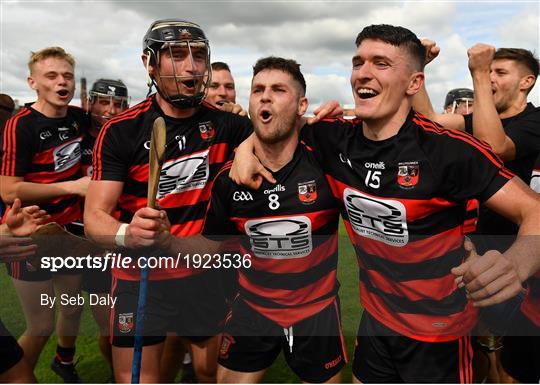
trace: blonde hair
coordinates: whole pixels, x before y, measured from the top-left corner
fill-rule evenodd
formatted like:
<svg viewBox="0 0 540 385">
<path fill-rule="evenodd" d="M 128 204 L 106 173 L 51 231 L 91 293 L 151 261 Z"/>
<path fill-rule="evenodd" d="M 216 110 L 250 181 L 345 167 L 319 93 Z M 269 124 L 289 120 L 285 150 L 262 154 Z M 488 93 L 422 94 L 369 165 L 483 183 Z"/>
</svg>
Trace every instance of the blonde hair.
<svg viewBox="0 0 540 385">
<path fill-rule="evenodd" d="M 48 47 L 35 52 L 31 52 L 30 59 L 28 63 L 28 68 L 32 74 L 34 64 L 38 62 L 46 59 L 51 57 L 66 60 L 71 66 L 75 67 L 75 60 L 73 56 L 65 51 L 62 47 Z"/>
</svg>

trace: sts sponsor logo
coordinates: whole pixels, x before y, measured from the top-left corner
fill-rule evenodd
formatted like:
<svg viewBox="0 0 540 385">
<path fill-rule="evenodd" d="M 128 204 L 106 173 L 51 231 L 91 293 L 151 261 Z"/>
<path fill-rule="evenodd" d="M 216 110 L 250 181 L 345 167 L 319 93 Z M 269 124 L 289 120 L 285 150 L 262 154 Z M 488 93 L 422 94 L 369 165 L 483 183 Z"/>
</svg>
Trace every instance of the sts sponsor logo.
<svg viewBox="0 0 540 385">
<path fill-rule="evenodd" d="M 75 165 L 80 161 L 81 157 L 81 147 L 80 143 L 83 138 L 77 138 L 76 140 L 63 144 L 55 149 L 53 153 L 54 164 L 55 166 L 55 171 L 60 172 L 66 170 Z"/>
<path fill-rule="evenodd" d="M 157 199 L 161 199 L 168 194 L 176 194 L 195 189 L 202 189 L 208 181 L 209 177 L 209 166 L 208 159 L 209 149 L 205 151 L 169 161 L 164 163 L 162 169 L 158 186 L 158 190 Z"/>
<path fill-rule="evenodd" d="M 358 191 L 346 188 L 343 196 L 346 210 L 348 214 L 352 229 L 361 236 L 379 241 L 391 246 L 402 247 L 408 243 L 409 236 L 406 219 L 406 210 L 404 205 L 400 201 L 389 199 L 382 199 L 366 195 Z"/>
<path fill-rule="evenodd" d="M 310 218 L 303 216 L 292 216 L 288 217 L 248 220 L 244 225 L 246 234 L 250 237 L 251 248 L 256 257 L 260 258 L 285 259 L 302 258 L 308 256 L 311 252 L 313 247 L 311 231 L 312 227 Z"/>
</svg>

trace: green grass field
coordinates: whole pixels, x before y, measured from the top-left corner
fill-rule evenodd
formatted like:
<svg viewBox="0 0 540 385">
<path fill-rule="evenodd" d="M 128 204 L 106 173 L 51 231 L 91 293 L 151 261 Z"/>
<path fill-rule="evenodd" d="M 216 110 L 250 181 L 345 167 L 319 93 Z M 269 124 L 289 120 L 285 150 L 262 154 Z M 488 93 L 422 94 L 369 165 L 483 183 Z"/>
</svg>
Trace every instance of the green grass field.
<svg viewBox="0 0 540 385">
<path fill-rule="evenodd" d="M 358 299 L 358 281 L 357 266 L 353 249 L 342 224 L 340 224 L 340 242 L 339 279 L 341 283 L 340 293 L 342 313 L 342 320 L 349 358 L 351 362 L 354 348 L 354 340 L 361 312 Z M 87 307 L 83 313 L 80 336 L 77 341 L 77 352 L 76 359 L 81 358 L 77 366 L 80 376 L 88 383 L 104 383 L 109 381 L 110 371 L 106 362 L 100 354 L 97 342 L 98 330 Z M 25 327 L 21 309 L 10 279 L 7 275 L 3 263 L 0 268 L 0 317 L 13 335 L 18 336 L 23 332 Z M 49 366 L 55 351 L 56 339 L 52 335 L 44 350 L 35 371 L 38 381 L 42 383 L 62 383 L 61 379 L 50 370 Z M 296 383 L 301 382 L 287 366 L 281 355 L 268 371 L 263 381 L 267 383 Z M 349 363 L 343 373 L 343 382 L 351 382 L 351 371 Z"/>
</svg>

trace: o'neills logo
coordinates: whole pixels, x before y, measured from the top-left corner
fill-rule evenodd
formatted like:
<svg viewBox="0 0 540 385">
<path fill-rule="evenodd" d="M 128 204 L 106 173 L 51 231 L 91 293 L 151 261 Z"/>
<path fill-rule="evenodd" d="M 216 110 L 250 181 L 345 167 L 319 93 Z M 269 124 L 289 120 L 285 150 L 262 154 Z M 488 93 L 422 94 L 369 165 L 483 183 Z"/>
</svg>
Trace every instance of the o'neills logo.
<svg viewBox="0 0 540 385">
<path fill-rule="evenodd" d="M 75 165 L 80 161 L 81 157 L 81 147 L 80 143 L 83 138 L 78 138 L 72 141 L 61 145 L 54 149 L 53 155 L 55 171 L 58 172 L 64 171 L 70 168 Z"/>
<path fill-rule="evenodd" d="M 346 187 L 343 194 L 343 198 L 351 226 L 356 233 L 361 236 L 379 241 L 392 246 L 401 247 L 405 246 L 408 242 L 409 236 L 406 219 L 406 208 L 402 203 L 396 200 L 378 198 L 366 195 L 358 191 Z"/>
<path fill-rule="evenodd" d="M 364 164 L 365 168 L 370 169 L 381 170 L 385 170 L 385 163 L 382 161 L 374 163 L 375 162 L 367 162 Z"/>
<path fill-rule="evenodd" d="M 208 150 L 203 152 L 172 160 L 164 163 L 160 176 L 157 198 L 160 199 L 169 194 L 176 194 L 195 189 L 202 189 L 208 181 L 209 175 Z"/>
<path fill-rule="evenodd" d="M 330 369 L 334 367 L 340 363 L 343 359 L 343 355 L 342 357 L 341 353 L 338 357 L 333 360 L 329 362 L 325 363 L 324 367 L 326 368 L 324 369 Z"/>
<path fill-rule="evenodd" d="M 280 184 L 277 184 L 276 186 L 271 189 L 267 189 L 262 192 L 266 195 L 274 193 L 282 192 L 286 191 L 286 187 Z"/>
<path fill-rule="evenodd" d="M 248 220 L 244 226 L 246 234 L 249 236 L 252 250 L 255 255 L 260 258 L 285 259 L 300 258 L 308 256 L 311 252 L 313 247 L 312 245 L 311 220 L 305 216 L 292 216 L 290 217 Z"/>
</svg>

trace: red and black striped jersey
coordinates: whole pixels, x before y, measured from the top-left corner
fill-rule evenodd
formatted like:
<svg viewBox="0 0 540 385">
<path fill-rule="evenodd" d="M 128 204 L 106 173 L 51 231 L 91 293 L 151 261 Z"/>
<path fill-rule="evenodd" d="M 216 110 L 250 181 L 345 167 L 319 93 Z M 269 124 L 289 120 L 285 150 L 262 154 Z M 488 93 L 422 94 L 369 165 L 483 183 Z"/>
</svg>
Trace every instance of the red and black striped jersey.
<svg viewBox="0 0 540 385">
<path fill-rule="evenodd" d="M 540 270 L 534 275 L 526 281 L 526 295 L 521 305 L 521 309 L 526 316 L 535 324 L 540 328 Z M 540 152 L 532 172 L 530 183 L 531 188 L 535 191 L 540 194 Z"/>
<path fill-rule="evenodd" d="M 361 301 L 365 309 L 380 322 L 400 334 L 426 341 L 449 340 L 469 332 L 476 322 L 477 312 L 466 298 L 464 290 L 458 289 L 450 268 L 460 265 L 464 256 L 463 239 L 466 202 L 474 198 L 485 201 L 501 188 L 513 175 L 504 168 L 501 161 L 492 153 L 488 145 L 464 133 L 444 129 L 411 110 L 405 122 L 396 135 L 385 140 L 373 141 L 364 136 L 360 122 L 347 123 L 343 121 L 323 122 L 303 128 L 302 137 L 319 158 L 335 196 L 342 201 L 342 217 L 358 256 Z"/>
<path fill-rule="evenodd" d="M 288 327 L 320 311 L 335 299 L 339 286 L 337 279 L 337 232 L 339 213 L 339 202 L 334 197 L 319 165 L 312 153 L 301 143 L 297 148 L 291 161 L 274 174 L 277 184 L 271 184 L 265 181 L 256 192 L 237 185 L 227 177 L 230 162 L 224 168 L 215 181 L 202 235 L 215 240 L 228 240 L 226 249 L 231 249 L 231 238 L 237 239 L 236 250 L 251 255 L 252 266 L 239 271 L 240 298 L 261 314 L 284 327 Z"/>
<path fill-rule="evenodd" d="M 171 224 L 171 234 L 178 236 L 194 235 L 201 232 L 210 194 L 213 179 L 223 165 L 230 157 L 233 151 L 251 132 L 251 123 L 248 118 L 225 112 L 203 103 L 193 116 L 183 119 L 172 118 L 165 115 L 161 110 L 153 95 L 144 101 L 109 120 L 101 129 L 95 144 L 93 158 L 93 180 L 124 181 L 123 191 L 119 199 L 120 221 L 129 223 L 137 210 L 147 205 L 148 163 L 150 138 L 154 120 L 160 116 L 164 118 L 167 126 L 166 153 L 160 177 L 156 202 L 166 211 Z M 201 272 L 188 268 L 171 269 L 156 269 L 150 271 L 150 280 L 157 280 L 183 277 Z M 122 279 L 139 280 L 140 273 L 134 269 L 112 271 L 114 275 Z"/>
<path fill-rule="evenodd" d="M 82 109 L 74 106 L 68 106 L 67 115 L 61 118 L 49 118 L 37 111 L 31 107 L 24 107 L 17 114 L 7 121 L 3 132 L 2 143 L 2 156 L 1 175 L 6 176 L 23 177 L 26 182 L 46 184 L 78 179 L 80 175 L 81 141 L 84 133 L 89 127 L 89 118 Z M 66 224 L 80 218 L 80 197 L 68 195 L 53 199 L 39 205 L 51 215 L 50 221 Z"/>
</svg>

